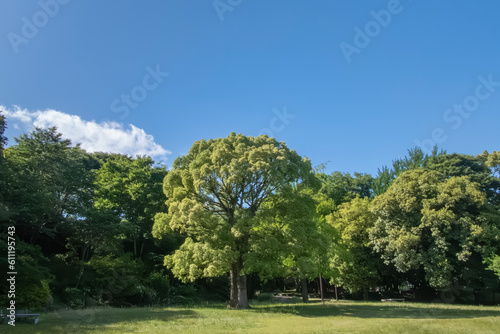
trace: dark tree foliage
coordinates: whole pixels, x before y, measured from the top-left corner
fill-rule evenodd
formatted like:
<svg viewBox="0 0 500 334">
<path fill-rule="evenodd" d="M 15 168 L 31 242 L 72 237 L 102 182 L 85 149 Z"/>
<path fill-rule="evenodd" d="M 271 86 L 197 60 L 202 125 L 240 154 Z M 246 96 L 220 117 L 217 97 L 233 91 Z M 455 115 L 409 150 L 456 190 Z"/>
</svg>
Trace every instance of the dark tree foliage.
<svg viewBox="0 0 500 334">
<path fill-rule="evenodd" d="M 83 212 L 86 204 L 88 203 L 92 181 L 87 165 L 88 155 L 78 147 L 71 147 L 71 141 L 62 139 L 56 128 L 42 129 L 37 128 L 28 135 L 24 134 L 15 139 L 16 144 L 5 151 L 5 171 L 8 175 L 6 186 L 3 190 L 4 200 L 8 213 L 7 224 L 15 225 L 20 238 L 28 243 L 33 244 L 40 238 L 55 240 L 57 228 L 64 219 L 74 218 Z"/>
<path fill-rule="evenodd" d="M 151 240 L 151 229 L 155 214 L 166 209 L 162 192 L 162 182 L 166 172 L 164 167 L 155 166 L 152 159 L 145 157 L 135 159 L 118 154 L 96 153 L 90 154 L 63 138 L 56 128 L 36 129 L 15 139 L 15 144 L 4 150 L 0 171 L 0 235 L 4 240 L 8 225 L 15 227 L 19 270 L 27 280 L 19 280 L 27 294 L 19 299 L 25 307 L 37 307 L 47 304 L 47 297 L 51 294 L 69 306 L 76 307 L 107 302 L 116 305 L 131 303 L 163 302 L 167 299 L 164 292 L 170 290 L 170 281 L 159 277 L 149 280 L 149 273 L 162 266 L 164 250 L 178 247 L 179 241 L 175 238 L 161 243 Z M 98 269 L 98 263 L 111 263 L 109 271 Z M 144 260 L 124 261 L 120 259 L 142 256 Z M 0 288 L 4 291 L 6 281 L 2 280 Z M 104 282 L 107 286 L 103 287 L 95 282 Z M 108 294 L 103 298 L 103 288 Z M 1 256 L 2 263 L 8 259 Z M 5 124 L 2 116 L 2 131 Z M 2 144 L 7 141 L 2 136 Z"/>
<path fill-rule="evenodd" d="M 7 178 L 6 168 L 3 164 L 3 154 L 4 148 L 7 143 L 7 137 L 3 136 L 7 127 L 6 122 L 5 116 L 3 116 L 0 111 L 0 189 L 4 189 L 6 188 L 6 176 Z M 4 203 L 3 192 L 0 190 L 0 221 L 7 219 L 7 208 Z"/>
<path fill-rule="evenodd" d="M 453 153 L 455 154 L 442 155 L 430 157 L 426 165 L 428 169 L 439 171 L 447 178 L 455 176 L 467 176 L 474 182 L 478 183 L 486 195 L 489 203 L 497 205 L 500 203 L 500 179 L 492 174 L 492 170 L 485 159 L 480 156 L 476 157 L 469 155 L 459 154 Z"/>
<path fill-rule="evenodd" d="M 425 154 L 419 146 L 408 150 L 408 155 L 403 158 L 394 160 L 391 168 L 384 166 L 378 169 L 378 174 L 373 183 L 373 192 L 375 196 L 385 193 L 392 183 L 399 175 L 408 170 L 416 169 L 426 167 L 430 158 L 446 155 L 446 151 L 439 151 L 436 145 L 430 155 Z"/>
<path fill-rule="evenodd" d="M 328 198 L 333 200 L 335 205 L 339 205 L 343 203 L 348 202 L 358 196 L 362 198 L 372 196 L 373 177 L 371 175 L 362 173 L 354 173 L 354 177 L 349 173 L 344 173 L 337 171 L 329 175 L 322 173 L 318 173 L 316 174 L 322 185 L 319 192 Z"/>
</svg>

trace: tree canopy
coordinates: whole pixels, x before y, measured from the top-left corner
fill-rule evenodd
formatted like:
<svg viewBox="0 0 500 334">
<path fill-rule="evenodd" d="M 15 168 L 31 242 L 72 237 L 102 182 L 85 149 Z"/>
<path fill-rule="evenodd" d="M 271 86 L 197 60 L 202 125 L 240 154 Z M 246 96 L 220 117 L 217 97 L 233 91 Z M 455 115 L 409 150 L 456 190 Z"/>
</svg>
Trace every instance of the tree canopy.
<svg viewBox="0 0 500 334">
<path fill-rule="evenodd" d="M 195 142 L 188 154 L 175 160 L 172 169 L 164 180 L 164 189 L 169 209 L 168 214 L 158 216 L 154 229 L 155 236 L 160 237 L 170 229 L 180 231 L 186 235 L 186 242 L 172 255 L 166 257 L 166 263 L 177 277 L 186 280 L 193 280 L 199 277 L 221 275 L 229 270 L 231 278 L 231 298 L 230 303 L 231 307 L 247 308 L 246 274 L 250 273 L 255 252 L 264 255 L 270 251 L 265 245 L 275 248 L 292 240 L 284 232 L 280 236 L 282 240 L 278 239 L 274 233 L 261 233 L 267 229 L 287 231 L 293 234 L 295 238 L 300 238 L 302 234 L 294 231 L 304 223 L 302 217 L 308 215 L 307 201 L 299 201 L 296 196 L 306 196 L 298 191 L 303 188 L 314 187 L 317 183 L 309 160 L 300 157 L 295 151 L 289 150 L 285 144 L 267 136 L 247 137 L 240 134 L 231 133 L 228 137 Z M 292 219 L 284 219 L 290 215 Z"/>
<path fill-rule="evenodd" d="M 498 251 L 500 231 L 498 214 L 492 216 L 492 208 L 488 206 L 485 195 L 479 183 L 472 181 L 469 176 L 450 176 L 431 170 L 419 169 L 403 172 L 385 193 L 375 198 L 373 211 L 377 218 L 370 237 L 375 251 L 379 252 L 387 263 L 392 263 L 401 272 L 418 269 L 424 269 L 426 281 L 434 288 L 443 288 L 458 280 L 466 281 L 463 268 L 475 267 L 475 260 L 487 257 L 490 253 Z"/>
<path fill-rule="evenodd" d="M 347 298 L 371 298 L 400 293 L 401 288 L 411 286 L 424 294 L 414 298 L 421 300 L 452 284 L 474 291 L 475 302 L 486 302 L 479 291 L 490 291 L 494 302 L 494 291 L 500 289 L 500 153 L 486 151 L 475 156 L 435 151 L 428 156 L 418 148 L 410 149 L 406 157 L 394 160 L 391 167 L 383 167 L 377 176 L 336 171 L 328 175 L 321 166 L 314 171 L 309 160 L 275 139 L 264 136 L 252 137 L 231 133 L 228 137 L 196 141 L 186 155 L 175 160 L 170 171 L 147 156 L 137 157 L 101 152 L 90 153 L 65 138 L 56 128 L 36 129 L 15 139 L 7 148 L 5 116 L 0 115 L 0 245 L 8 246 L 5 240 L 14 238 L 16 247 L 16 268 L 19 272 L 19 307 L 44 307 L 52 299 L 72 308 L 99 305 L 123 306 L 179 303 L 204 299 L 227 301 L 234 308 L 248 308 L 248 298 L 256 298 L 254 291 L 289 290 L 292 283 L 306 302 L 311 291 L 331 293 L 331 286 L 321 290 L 321 284 L 334 284 L 340 295 Z M 0 285 L 0 302 L 6 302 L 6 277 Z M 5 266 L 9 263 L 4 253 L 0 261 Z M 461 301 L 468 302 L 465 292 Z"/>
<path fill-rule="evenodd" d="M 333 281 L 338 284 L 343 286 L 353 292 L 363 290 L 366 300 L 368 288 L 375 285 L 378 281 L 379 277 L 378 272 L 378 257 L 374 254 L 369 246 L 369 231 L 373 226 L 375 219 L 374 215 L 371 211 L 371 200 L 367 197 L 363 198 L 357 197 L 352 200 L 341 205 L 338 210 L 327 217 L 327 221 L 334 227 L 338 234 L 336 245 L 334 252 L 331 256 L 331 265 L 334 272 Z"/>
</svg>

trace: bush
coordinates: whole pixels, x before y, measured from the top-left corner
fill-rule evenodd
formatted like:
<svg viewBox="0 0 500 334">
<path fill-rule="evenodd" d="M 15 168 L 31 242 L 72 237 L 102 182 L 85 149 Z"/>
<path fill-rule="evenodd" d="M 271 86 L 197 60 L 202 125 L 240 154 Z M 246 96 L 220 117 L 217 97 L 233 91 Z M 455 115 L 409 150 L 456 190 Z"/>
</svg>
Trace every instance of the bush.
<svg viewBox="0 0 500 334">
<path fill-rule="evenodd" d="M 15 298 L 16 300 L 16 307 L 36 309 L 45 307 L 50 302 L 51 296 L 51 291 L 49 287 L 49 282 L 53 278 L 46 266 L 48 259 L 44 257 L 39 246 L 35 245 L 31 245 L 16 239 L 16 269 L 17 269 Z M 7 298 L 8 286 L 6 279 L 8 278 L 5 270 L 0 276 L 2 283 L 0 286 L 0 301 L 3 305 L 7 305 L 9 299 Z M 0 257 L 0 266 L 3 268 L 8 268 L 7 257 Z M 0 249 L 7 249 L 7 244 L 4 240 L 0 240 Z"/>
<path fill-rule="evenodd" d="M 180 286 L 172 287 L 172 291 L 169 299 L 169 303 L 176 304 L 189 304 L 198 301 L 197 293 L 197 289 L 193 286 L 189 285 L 178 285 Z"/>
<path fill-rule="evenodd" d="M 61 298 L 62 300 L 68 307 L 73 308 L 81 308 L 85 306 L 85 292 L 79 289 L 75 288 L 66 288 L 63 292 Z"/>
<path fill-rule="evenodd" d="M 51 292 L 49 286 L 48 280 L 43 280 L 41 281 L 29 281 L 25 286 L 23 283 L 22 288 L 16 288 L 16 307 L 29 308 L 34 309 L 38 309 L 46 307 L 49 303 L 51 299 Z"/>
<path fill-rule="evenodd" d="M 270 302 L 272 299 L 273 294 L 268 292 L 256 292 L 256 300 L 260 302 Z"/>
<path fill-rule="evenodd" d="M 145 299 L 147 303 L 157 304 L 162 303 L 166 303 L 171 290 L 169 278 L 165 273 L 161 272 L 154 272 L 148 277 L 147 284 L 150 290 L 145 291 Z"/>
<path fill-rule="evenodd" d="M 227 276 L 220 276 L 222 277 L 205 278 L 197 280 L 195 287 L 197 288 L 199 299 L 214 301 L 218 301 L 223 302 L 229 300 L 230 293 L 229 284 L 229 280 Z"/>
<path fill-rule="evenodd" d="M 113 306 L 129 306 L 136 305 L 143 300 L 143 294 L 146 292 L 143 284 L 144 270 L 144 266 L 141 260 L 132 258 L 130 254 L 125 254 L 119 257 L 107 256 L 92 258 L 88 263 L 89 268 L 94 272 L 90 281 L 85 284 L 95 290 L 95 297 L 100 302 L 106 302 Z"/>
</svg>

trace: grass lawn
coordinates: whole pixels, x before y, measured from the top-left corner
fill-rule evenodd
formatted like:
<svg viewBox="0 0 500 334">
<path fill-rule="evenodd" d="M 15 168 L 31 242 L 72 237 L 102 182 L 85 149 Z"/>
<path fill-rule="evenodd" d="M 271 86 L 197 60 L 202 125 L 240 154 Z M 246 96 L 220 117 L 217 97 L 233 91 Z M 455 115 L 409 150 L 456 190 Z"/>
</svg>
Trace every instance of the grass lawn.
<svg viewBox="0 0 500 334">
<path fill-rule="evenodd" d="M 194 333 L 198 334 L 215 333 L 400 333 L 500 333 L 500 306 L 495 307 L 433 304 L 335 301 L 323 304 L 316 302 L 305 304 L 270 304 L 254 303 L 251 310 L 229 310 L 222 304 L 215 304 L 193 307 L 148 308 L 67 310 L 41 314 L 39 324 L 17 322 L 16 327 L 8 326 L 5 322 L 0 325 L 0 333 L 39 333 L 43 334 L 72 333 L 90 334 L 133 333 Z"/>
</svg>

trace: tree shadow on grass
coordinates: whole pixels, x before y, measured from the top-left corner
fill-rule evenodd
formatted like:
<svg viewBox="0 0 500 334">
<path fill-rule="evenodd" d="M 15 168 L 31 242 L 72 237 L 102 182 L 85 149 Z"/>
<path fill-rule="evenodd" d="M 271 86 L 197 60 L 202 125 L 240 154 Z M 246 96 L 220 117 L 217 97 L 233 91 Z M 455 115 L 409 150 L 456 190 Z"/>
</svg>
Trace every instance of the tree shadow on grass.
<svg viewBox="0 0 500 334">
<path fill-rule="evenodd" d="M 114 308 L 102 309 L 98 308 L 94 309 L 70 310 L 60 310 L 54 313 L 41 314 L 40 321 L 37 325 L 26 323 L 18 323 L 22 326 L 16 326 L 20 333 L 34 333 L 33 330 L 36 329 L 36 333 L 48 333 L 52 334 L 61 333 L 79 333 L 86 334 L 94 333 L 98 329 L 109 326 L 118 326 L 122 323 L 137 323 L 153 321 L 162 322 L 167 322 L 179 319 L 186 318 L 192 319 L 201 317 L 199 313 L 194 310 L 188 309 L 154 309 L 146 308 L 112 309 Z M 22 331 L 23 326 L 25 331 Z"/>
<path fill-rule="evenodd" d="M 468 318 L 491 317 L 500 317 L 500 307 L 498 310 L 474 308 L 476 309 L 463 309 L 456 305 L 444 304 L 419 304 L 405 303 L 397 304 L 375 303 L 371 304 L 341 303 L 335 304 L 329 303 L 324 305 L 320 304 L 297 305 L 289 304 L 282 304 L 262 306 L 253 308 L 252 311 L 258 313 L 278 313 L 294 315 L 305 317 L 322 317 L 339 316 L 359 318 L 390 318 L 413 319 L 453 319 Z"/>
</svg>

